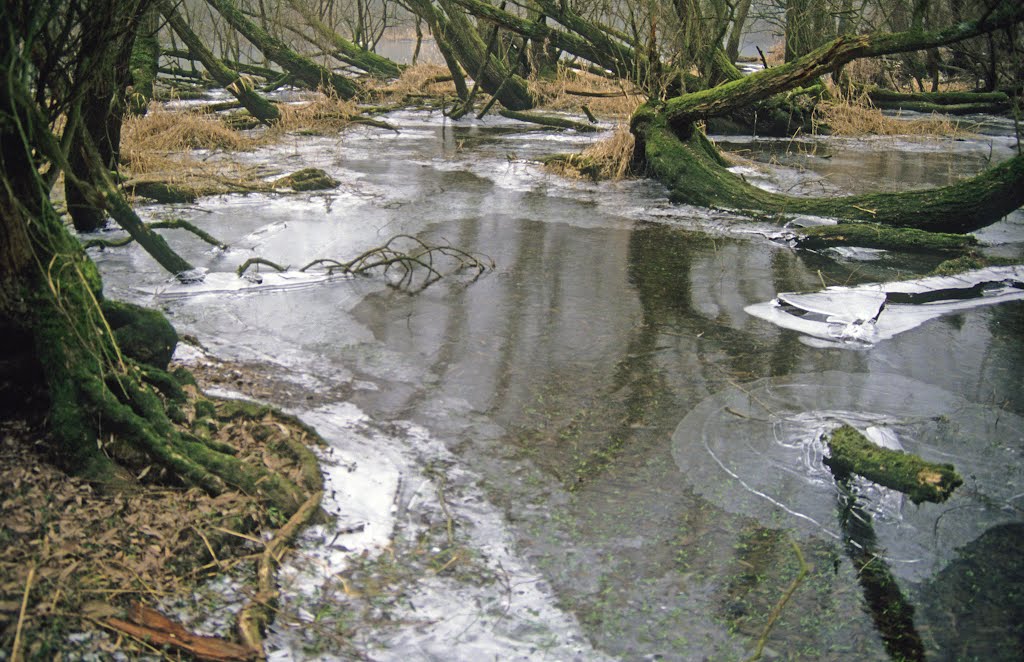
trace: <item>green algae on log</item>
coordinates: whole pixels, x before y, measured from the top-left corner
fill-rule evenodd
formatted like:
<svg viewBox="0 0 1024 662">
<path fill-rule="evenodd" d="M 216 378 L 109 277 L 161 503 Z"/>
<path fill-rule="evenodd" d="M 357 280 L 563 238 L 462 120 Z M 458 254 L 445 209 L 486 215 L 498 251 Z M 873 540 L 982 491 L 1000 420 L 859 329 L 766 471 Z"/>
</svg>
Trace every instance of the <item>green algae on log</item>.
<svg viewBox="0 0 1024 662">
<path fill-rule="evenodd" d="M 906 493 L 915 504 L 927 501 L 938 503 L 944 502 L 963 481 L 952 465 L 931 463 L 915 455 L 896 450 L 886 449 L 875 444 L 851 426 L 843 425 L 826 437 L 831 456 L 823 460 L 837 478 L 847 478 L 852 472 L 879 484 Z"/>
</svg>

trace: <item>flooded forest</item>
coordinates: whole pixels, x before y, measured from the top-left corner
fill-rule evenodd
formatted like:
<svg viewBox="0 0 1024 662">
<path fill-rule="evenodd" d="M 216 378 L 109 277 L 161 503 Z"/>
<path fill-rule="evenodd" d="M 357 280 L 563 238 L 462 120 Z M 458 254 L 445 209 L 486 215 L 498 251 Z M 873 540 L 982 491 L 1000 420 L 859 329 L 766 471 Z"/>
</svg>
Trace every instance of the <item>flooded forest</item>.
<svg viewBox="0 0 1024 662">
<path fill-rule="evenodd" d="M 1015 661 L 1024 649 L 1024 157 L 1024 4 L 1009 0 L 4 0 L 0 15 L 0 661 L 47 660 L 677 660 Z"/>
</svg>

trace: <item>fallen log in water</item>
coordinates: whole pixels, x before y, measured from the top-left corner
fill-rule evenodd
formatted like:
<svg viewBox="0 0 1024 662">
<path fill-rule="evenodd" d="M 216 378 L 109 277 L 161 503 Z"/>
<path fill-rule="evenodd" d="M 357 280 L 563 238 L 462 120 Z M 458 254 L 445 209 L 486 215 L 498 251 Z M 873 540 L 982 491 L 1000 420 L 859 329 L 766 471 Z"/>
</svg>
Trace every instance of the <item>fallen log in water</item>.
<svg viewBox="0 0 1024 662">
<path fill-rule="evenodd" d="M 901 451 L 884 448 L 873 443 L 862 434 L 848 424 L 833 431 L 826 439 L 831 455 L 824 460 L 838 480 L 853 474 L 857 474 L 879 484 L 906 493 L 916 505 L 924 501 L 940 503 L 946 500 L 963 480 L 952 465 L 931 463 L 915 455 Z"/>
</svg>

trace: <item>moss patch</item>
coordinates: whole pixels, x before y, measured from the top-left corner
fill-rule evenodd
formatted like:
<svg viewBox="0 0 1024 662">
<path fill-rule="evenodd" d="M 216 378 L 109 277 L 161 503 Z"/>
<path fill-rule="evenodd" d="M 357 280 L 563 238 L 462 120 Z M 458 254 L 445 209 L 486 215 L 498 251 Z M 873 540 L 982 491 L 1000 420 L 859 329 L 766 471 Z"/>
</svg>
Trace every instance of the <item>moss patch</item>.
<svg viewBox="0 0 1024 662">
<path fill-rule="evenodd" d="M 831 455 L 825 461 L 837 478 L 845 478 L 852 474 L 858 474 L 883 486 L 898 490 L 908 495 L 915 504 L 927 501 L 939 503 L 945 501 L 963 481 L 952 465 L 931 463 L 917 456 L 900 451 L 883 448 L 873 443 L 851 426 L 845 425 L 832 432 L 827 439 Z"/>
<path fill-rule="evenodd" d="M 124 355 L 139 362 L 166 371 L 178 339 L 176 331 L 161 312 L 125 302 L 107 300 L 102 303 L 103 312 Z"/>
</svg>

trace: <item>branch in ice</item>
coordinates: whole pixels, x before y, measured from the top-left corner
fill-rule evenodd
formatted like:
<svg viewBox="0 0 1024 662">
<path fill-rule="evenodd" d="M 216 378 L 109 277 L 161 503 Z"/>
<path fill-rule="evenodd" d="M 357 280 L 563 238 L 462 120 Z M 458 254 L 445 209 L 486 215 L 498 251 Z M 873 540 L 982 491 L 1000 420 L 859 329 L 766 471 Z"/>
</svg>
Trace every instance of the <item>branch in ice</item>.
<svg viewBox="0 0 1024 662">
<path fill-rule="evenodd" d="M 298 270 L 304 272 L 316 268 L 324 270 L 330 275 L 338 273 L 347 274 L 368 274 L 378 268 L 386 275 L 396 270 L 399 275 L 398 280 L 389 283 L 393 288 L 420 291 L 442 278 L 445 274 L 441 269 L 447 269 L 449 273 L 476 271 L 473 281 L 486 270 L 494 268 L 493 260 L 486 256 L 471 253 L 449 245 L 432 245 L 409 235 L 401 234 L 393 237 L 384 244 L 366 251 L 350 261 L 344 262 L 328 258 L 317 258 Z M 237 269 L 237 274 L 242 277 L 251 266 L 260 265 L 269 267 L 279 272 L 284 272 L 288 269 L 265 258 L 255 257 L 247 260 Z M 400 241 L 410 245 L 405 249 L 396 246 Z M 417 274 L 422 274 L 422 279 L 416 286 Z"/>
</svg>

